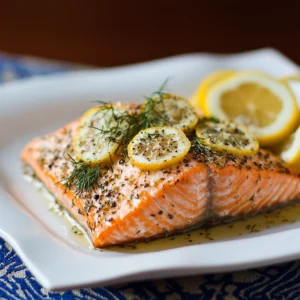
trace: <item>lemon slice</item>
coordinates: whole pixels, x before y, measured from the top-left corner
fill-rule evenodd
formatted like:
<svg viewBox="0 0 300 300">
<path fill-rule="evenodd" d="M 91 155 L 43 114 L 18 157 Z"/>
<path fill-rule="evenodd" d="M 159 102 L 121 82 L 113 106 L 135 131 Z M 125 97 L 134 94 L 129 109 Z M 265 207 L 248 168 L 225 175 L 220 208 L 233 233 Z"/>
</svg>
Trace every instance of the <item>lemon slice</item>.
<svg viewBox="0 0 300 300">
<path fill-rule="evenodd" d="M 218 151 L 225 151 L 234 154 L 247 156 L 256 154 L 259 148 L 258 142 L 251 132 L 244 126 L 242 125 L 227 121 L 217 122 L 203 119 L 196 128 L 196 135 L 202 144 L 211 148 Z"/>
<path fill-rule="evenodd" d="M 109 135 L 106 131 L 112 126 L 116 125 L 114 121 L 114 116 L 122 113 L 122 110 L 120 110 L 114 106 L 103 106 L 90 109 L 84 114 L 80 121 L 79 127 L 74 139 L 74 148 L 76 159 L 91 164 L 97 164 L 108 160 L 114 154 L 118 147 L 118 144 L 111 139 Z"/>
<path fill-rule="evenodd" d="M 194 129 L 197 124 L 198 120 L 198 116 L 191 105 L 187 100 L 182 97 L 175 95 L 165 93 L 161 95 L 154 95 L 153 100 L 157 102 L 155 109 L 159 114 L 163 115 L 166 121 L 163 125 L 169 125 L 178 129 L 180 129 L 186 132 Z M 159 102 L 160 98 L 163 101 Z"/>
<path fill-rule="evenodd" d="M 286 76 L 278 78 L 279 81 L 284 83 L 295 82 L 293 81 L 299 82 L 300 80 L 300 75 L 299 73 L 297 74 L 297 73 L 295 74 Z"/>
<path fill-rule="evenodd" d="M 248 126 L 258 139 L 261 145 L 268 146 L 278 143 L 289 135 L 295 128 L 298 124 L 299 113 L 296 100 L 294 95 L 288 86 L 267 75 L 257 72 L 240 72 L 221 81 L 208 91 L 204 101 L 203 109 L 206 116 L 215 116 L 221 119 L 226 119 L 235 120 Z"/>
<path fill-rule="evenodd" d="M 181 161 L 186 155 L 191 147 L 191 143 L 182 131 L 173 127 L 164 126 L 160 127 L 153 127 L 140 131 L 131 141 L 128 146 L 128 155 L 133 165 L 146 170 L 156 170 L 168 167 Z"/>
<path fill-rule="evenodd" d="M 222 70 L 213 73 L 207 76 L 201 83 L 190 99 L 191 104 L 196 108 L 198 108 L 202 109 L 202 106 L 204 102 L 203 99 L 205 99 L 205 96 L 208 90 L 212 88 L 215 84 L 228 77 L 235 74 L 235 72 L 231 70 Z"/>
<path fill-rule="evenodd" d="M 283 144 L 281 147 L 281 151 L 280 156 L 284 161 L 293 166 L 297 169 L 300 170 L 300 126 L 295 132 L 295 133 L 290 136 Z"/>
</svg>

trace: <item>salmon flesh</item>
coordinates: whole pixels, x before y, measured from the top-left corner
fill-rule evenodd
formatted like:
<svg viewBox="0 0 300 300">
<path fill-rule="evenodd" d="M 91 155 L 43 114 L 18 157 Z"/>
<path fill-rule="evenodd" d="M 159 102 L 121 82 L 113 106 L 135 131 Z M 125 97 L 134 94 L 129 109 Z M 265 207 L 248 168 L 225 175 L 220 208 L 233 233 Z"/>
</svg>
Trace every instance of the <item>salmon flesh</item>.
<svg viewBox="0 0 300 300">
<path fill-rule="evenodd" d="M 188 230 L 204 224 L 222 222 L 252 215 L 283 205 L 300 198 L 300 178 L 298 173 L 284 164 L 281 160 L 265 150 L 260 150 L 254 157 L 244 157 L 210 151 L 203 151 L 192 148 L 183 161 L 171 167 L 157 171 L 144 171 L 132 165 L 130 161 L 120 157 L 115 157 L 111 167 L 104 168 L 99 179 L 97 189 L 77 195 L 75 189 L 67 189 L 60 181 L 70 175 L 74 167 L 66 154 L 74 155 L 72 141 L 78 127 L 79 121 L 74 122 L 45 137 L 34 139 L 24 149 L 21 156 L 25 164 L 30 166 L 38 178 L 55 197 L 59 203 L 71 214 L 86 231 L 96 247 L 103 247 L 163 236 Z"/>
</svg>

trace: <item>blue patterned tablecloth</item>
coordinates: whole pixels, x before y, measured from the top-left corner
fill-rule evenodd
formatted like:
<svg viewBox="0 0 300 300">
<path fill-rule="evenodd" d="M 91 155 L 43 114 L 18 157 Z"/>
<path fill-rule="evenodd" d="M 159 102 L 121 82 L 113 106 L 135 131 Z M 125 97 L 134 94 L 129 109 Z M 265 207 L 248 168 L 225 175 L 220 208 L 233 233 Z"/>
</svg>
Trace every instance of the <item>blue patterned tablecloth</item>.
<svg viewBox="0 0 300 300">
<path fill-rule="evenodd" d="M 300 299 L 300 261 L 247 271 L 222 274 L 189 277 L 177 279 L 171 279 L 124 284 L 112 287 L 75 290 L 63 292 L 50 292 L 43 288 L 36 280 L 10 246 L 0 238 L 0 299 L 137 299 L 251 299 Z M 44 75 L 55 72 L 66 72 L 73 67 L 59 63 L 0 54 L 0 82 L 38 75 Z"/>
</svg>

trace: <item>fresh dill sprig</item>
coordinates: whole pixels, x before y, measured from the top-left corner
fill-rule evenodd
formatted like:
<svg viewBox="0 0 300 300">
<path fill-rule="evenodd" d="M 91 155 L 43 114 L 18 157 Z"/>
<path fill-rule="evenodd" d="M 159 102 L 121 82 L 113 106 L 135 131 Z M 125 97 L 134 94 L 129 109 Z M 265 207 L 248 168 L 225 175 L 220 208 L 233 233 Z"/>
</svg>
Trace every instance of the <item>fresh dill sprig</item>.
<svg viewBox="0 0 300 300">
<path fill-rule="evenodd" d="M 191 143 L 191 148 L 194 150 L 200 151 L 200 152 L 205 154 L 209 154 L 210 150 L 210 148 L 202 144 L 201 140 L 195 136 L 193 138 L 192 136 Z"/>
<path fill-rule="evenodd" d="M 146 100 L 143 106 L 143 110 L 140 115 L 140 119 L 141 119 L 143 123 L 143 128 L 141 129 L 144 129 L 155 126 L 162 125 L 170 125 L 170 121 L 168 117 L 164 113 L 164 94 L 166 94 L 165 90 L 170 79 L 168 77 L 159 88 L 157 91 L 153 92 L 151 96 L 147 97 L 145 97 Z"/>
<path fill-rule="evenodd" d="M 117 153 L 119 149 L 129 143 L 132 138 L 138 133 L 137 129 L 139 121 L 139 115 L 135 112 L 131 113 L 127 111 L 123 111 L 119 110 L 113 106 L 108 103 L 104 103 L 101 110 L 101 111 L 106 110 L 111 112 L 110 117 L 106 122 L 104 127 L 100 128 L 93 126 L 92 127 L 100 132 L 104 136 L 108 143 L 112 142 L 118 144 L 118 148 L 114 151 Z"/>
<path fill-rule="evenodd" d="M 67 154 L 74 168 L 69 176 L 65 178 L 61 181 L 66 188 L 70 189 L 74 187 L 76 190 L 76 194 L 79 195 L 84 192 L 88 192 L 93 190 L 96 186 L 101 172 L 101 168 L 99 164 L 93 166 L 88 164 L 86 164 L 81 161 L 77 161 L 69 154 Z"/>
<path fill-rule="evenodd" d="M 205 121 L 209 121 L 215 123 L 220 123 L 220 119 L 217 118 L 213 116 L 209 117 L 205 117 L 202 119 L 201 120 Z"/>
<path fill-rule="evenodd" d="M 170 125 L 170 121 L 163 111 L 164 96 L 164 89 L 165 89 L 169 79 L 168 79 L 160 86 L 161 87 L 150 96 L 145 98 L 145 103 L 131 112 L 129 111 L 121 111 L 108 102 L 100 101 L 96 101 L 102 105 L 102 111 L 107 110 L 111 112 L 111 117 L 106 121 L 105 128 L 91 127 L 101 132 L 100 134 L 104 135 L 108 142 L 113 142 L 118 144 L 118 148 L 116 150 L 117 153 L 120 148 L 124 148 L 123 154 L 126 154 L 126 147 L 135 135 L 141 131 L 150 127 L 164 125 Z"/>
</svg>

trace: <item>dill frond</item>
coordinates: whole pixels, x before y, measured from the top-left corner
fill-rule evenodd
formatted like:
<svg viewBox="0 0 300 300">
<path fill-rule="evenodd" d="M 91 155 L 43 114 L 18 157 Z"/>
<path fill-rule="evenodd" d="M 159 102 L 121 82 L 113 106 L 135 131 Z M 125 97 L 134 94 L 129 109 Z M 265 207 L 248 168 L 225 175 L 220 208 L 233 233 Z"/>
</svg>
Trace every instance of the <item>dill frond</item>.
<svg viewBox="0 0 300 300">
<path fill-rule="evenodd" d="M 191 143 L 191 148 L 194 150 L 198 151 L 202 153 L 207 154 L 210 152 L 210 148 L 202 144 L 200 139 L 195 136 L 193 138 L 192 136 Z"/>
<path fill-rule="evenodd" d="M 202 119 L 200 119 L 200 121 L 203 120 L 204 121 L 208 121 L 216 123 L 220 123 L 220 119 L 217 118 L 213 116 L 209 117 L 205 117 Z"/>
<path fill-rule="evenodd" d="M 86 164 L 81 161 L 76 161 L 71 155 L 67 154 L 74 168 L 73 169 L 70 175 L 62 180 L 61 181 L 66 188 L 70 189 L 74 187 L 76 190 L 76 194 L 79 195 L 84 192 L 88 192 L 93 190 L 96 186 L 101 172 L 101 168 L 100 163 L 94 166 Z"/>
<path fill-rule="evenodd" d="M 163 97 L 165 88 L 169 80 L 168 78 L 160 87 L 159 89 L 150 96 L 145 98 L 145 103 L 137 110 L 133 112 L 125 111 L 121 112 L 110 103 L 102 101 L 98 101 L 96 102 L 103 105 L 102 109 L 111 111 L 111 117 L 107 120 L 105 128 L 92 127 L 100 132 L 100 134 L 104 135 L 108 142 L 113 142 L 118 144 L 117 153 L 123 147 L 123 154 L 126 155 L 126 147 L 135 135 L 139 133 L 142 130 L 155 126 L 170 125 L 170 121 L 164 112 L 163 107 L 164 99 Z"/>
</svg>

